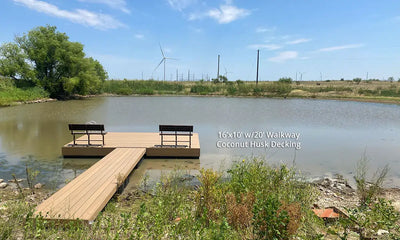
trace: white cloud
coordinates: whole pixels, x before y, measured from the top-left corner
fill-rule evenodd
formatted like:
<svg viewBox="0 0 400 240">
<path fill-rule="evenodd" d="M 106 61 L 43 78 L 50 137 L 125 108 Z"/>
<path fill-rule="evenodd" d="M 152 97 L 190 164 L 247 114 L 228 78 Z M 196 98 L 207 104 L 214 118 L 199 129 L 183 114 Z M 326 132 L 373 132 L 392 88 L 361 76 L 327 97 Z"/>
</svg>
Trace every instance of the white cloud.
<svg viewBox="0 0 400 240">
<path fill-rule="evenodd" d="M 298 57 L 298 52 L 294 51 L 285 51 L 280 53 L 274 57 L 269 58 L 268 60 L 274 62 L 284 62 L 288 60 L 295 59 Z"/>
<path fill-rule="evenodd" d="M 301 39 L 296 39 L 291 41 L 287 41 L 286 44 L 293 45 L 307 42 L 311 41 L 311 39 L 303 38 L 299 38 Z"/>
<path fill-rule="evenodd" d="M 142 34 L 135 34 L 135 38 L 138 39 L 143 39 L 146 37 Z"/>
<path fill-rule="evenodd" d="M 256 27 L 256 32 L 259 33 L 272 32 L 276 30 L 276 27 L 272 27 L 268 28 L 264 27 L 258 27 L 257 29 Z"/>
<path fill-rule="evenodd" d="M 348 49 L 359 48 L 364 46 L 364 44 L 349 44 L 351 45 L 347 45 L 335 46 L 326 48 L 322 48 L 316 51 L 323 52 L 328 52 L 341 50 Z"/>
<path fill-rule="evenodd" d="M 236 20 L 247 16 L 251 13 L 249 10 L 236 7 L 236 6 L 231 5 L 231 1 L 228 1 L 227 4 L 223 5 L 220 6 L 219 9 L 215 8 L 208 11 L 206 15 L 218 21 L 218 23 L 222 24 L 226 24 Z"/>
<path fill-rule="evenodd" d="M 125 0 L 79 0 L 80 2 L 97 3 L 108 5 L 110 7 L 114 9 L 117 9 L 122 11 L 126 13 L 130 13 L 130 11 L 127 7 L 127 4 Z"/>
<path fill-rule="evenodd" d="M 259 49 L 276 50 L 282 48 L 282 46 L 275 44 L 252 44 L 254 45 L 250 45 L 247 47 L 254 49 Z"/>
<path fill-rule="evenodd" d="M 196 0 L 167 0 L 169 5 L 174 9 L 180 11 L 181 11 L 193 4 L 194 4 L 198 1 Z"/>
<path fill-rule="evenodd" d="M 60 9 L 56 6 L 43 1 L 35 0 L 14 0 L 14 2 L 21 4 L 29 8 L 42 13 L 53 16 L 66 19 L 73 22 L 103 30 L 108 29 L 115 29 L 121 27 L 125 25 L 120 22 L 109 15 L 91 12 L 83 9 L 77 9 L 73 11 L 64 10 Z"/>
</svg>

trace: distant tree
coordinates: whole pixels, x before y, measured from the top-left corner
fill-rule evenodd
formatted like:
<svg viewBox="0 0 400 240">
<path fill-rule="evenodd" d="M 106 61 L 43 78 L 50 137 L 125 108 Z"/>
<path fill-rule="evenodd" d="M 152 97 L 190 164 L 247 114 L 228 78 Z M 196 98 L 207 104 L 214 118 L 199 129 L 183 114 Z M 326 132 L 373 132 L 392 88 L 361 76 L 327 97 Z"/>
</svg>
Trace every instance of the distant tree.
<svg viewBox="0 0 400 240">
<path fill-rule="evenodd" d="M 219 78 L 212 78 L 212 82 L 215 84 L 220 83 Z"/>
<path fill-rule="evenodd" d="M 0 55 L 0 74 L 11 77 L 15 79 L 19 78 L 24 80 L 33 82 L 37 85 L 42 87 L 49 92 L 51 97 L 56 98 L 66 98 L 73 94 L 91 94 L 99 92 L 102 84 L 108 76 L 101 64 L 97 61 L 91 58 L 86 57 L 81 43 L 69 41 L 69 37 L 64 33 L 58 32 L 55 26 L 43 26 L 35 28 L 22 36 L 14 38 L 16 43 L 7 43 L 1 46 Z"/>
<path fill-rule="evenodd" d="M 393 82 L 394 81 L 394 77 L 389 77 L 388 80 L 389 82 Z"/>
<path fill-rule="evenodd" d="M 292 78 L 288 77 L 283 77 L 279 79 L 278 82 L 285 83 L 289 83 L 289 84 L 293 82 Z"/>
<path fill-rule="evenodd" d="M 219 81 L 225 83 L 229 82 L 228 81 L 228 78 L 226 76 L 220 75 L 219 77 Z"/>
<path fill-rule="evenodd" d="M 360 78 L 354 78 L 353 81 L 358 84 L 363 80 Z"/>
</svg>

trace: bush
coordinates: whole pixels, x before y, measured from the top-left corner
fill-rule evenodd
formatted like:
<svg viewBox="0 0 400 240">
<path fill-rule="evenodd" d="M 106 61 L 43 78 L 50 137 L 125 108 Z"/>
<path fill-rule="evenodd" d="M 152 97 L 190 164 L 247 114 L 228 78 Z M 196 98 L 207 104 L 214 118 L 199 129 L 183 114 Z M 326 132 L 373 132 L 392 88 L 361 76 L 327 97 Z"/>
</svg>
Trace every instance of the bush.
<svg viewBox="0 0 400 240">
<path fill-rule="evenodd" d="M 282 83 L 286 83 L 291 84 L 293 82 L 292 78 L 288 77 L 283 77 L 279 79 L 278 82 Z"/>
</svg>

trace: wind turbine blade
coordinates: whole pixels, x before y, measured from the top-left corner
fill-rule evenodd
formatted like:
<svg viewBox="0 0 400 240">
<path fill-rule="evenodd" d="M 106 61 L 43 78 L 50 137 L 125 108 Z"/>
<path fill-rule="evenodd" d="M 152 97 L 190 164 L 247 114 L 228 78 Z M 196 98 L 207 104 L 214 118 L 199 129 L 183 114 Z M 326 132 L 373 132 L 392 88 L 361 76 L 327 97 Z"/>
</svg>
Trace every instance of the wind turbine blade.
<svg viewBox="0 0 400 240">
<path fill-rule="evenodd" d="M 180 59 L 175 58 L 165 57 L 165 59 L 178 60 Z"/>
<path fill-rule="evenodd" d="M 163 62 L 164 60 L 165 62 L 165 58 L 163 58 L 154 70 L 153 72 L 157 70 L 157 69 Z"/>
<path fill-rule="evenodd" d="M 159 43 L 160 48 L 163 58 L 166 58 L 164 53 L 160 44 Z"/>
</svg>

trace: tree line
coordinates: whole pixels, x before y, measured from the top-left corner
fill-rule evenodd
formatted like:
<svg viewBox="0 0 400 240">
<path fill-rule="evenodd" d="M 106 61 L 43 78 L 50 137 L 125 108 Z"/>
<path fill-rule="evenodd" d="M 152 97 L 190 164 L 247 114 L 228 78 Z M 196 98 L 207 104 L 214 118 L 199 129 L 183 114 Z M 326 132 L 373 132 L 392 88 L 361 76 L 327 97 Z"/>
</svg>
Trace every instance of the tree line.
<svg viewBox="0 0 400 240">
<path fill-rule="evenodd" d="M 34 28 L 21 36 L 15 37 L 14 42 L 4 43 L 0 48 L 0 75 L 13 79 L 17 87 L 32 87 L 37 86 L 41 87 L 49 93 L 51 98 L 65 99 L 70 97 L 75 94 L 85 95 L 98 93 L 101 89 L 103 83 L 108 77 L 107 73 L 99 62 L 91 57 L 87 57 L 83 50 L 83 44 L 69 41 L 69 37 L 64 33 L 59 32 L 56 27 L 47 25 Z"/>
</svg>

